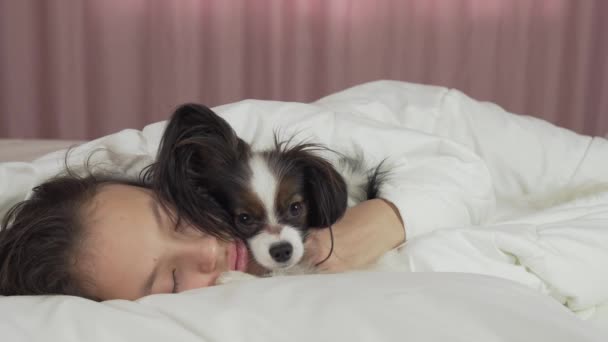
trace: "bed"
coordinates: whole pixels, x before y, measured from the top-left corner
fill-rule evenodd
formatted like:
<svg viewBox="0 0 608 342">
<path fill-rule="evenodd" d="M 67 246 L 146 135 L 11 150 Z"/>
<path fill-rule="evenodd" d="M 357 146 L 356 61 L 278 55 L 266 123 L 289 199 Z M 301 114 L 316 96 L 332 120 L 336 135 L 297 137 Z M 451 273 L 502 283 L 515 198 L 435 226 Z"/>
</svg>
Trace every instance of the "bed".
<svg viewBox="0 0 608 342">
<path fill-rule="evenodd" d="M 69 140 L 54 140 L 50 139 L 46 140 L 42 139 L 0 139 L 0 162 L 29 162 L 48 153 L 68 148 L 83 143 L 83 141 Z"/>
<path fill-rule="evenodd" d="M 0 330 L 5 341 L 238 341 L 401 341 L 607 341 L 608 329 L 608 194 L 590 185 L 608 183 L 608 163 L 603 160 L 608 150 L 606 139 L 581 136 L 532 118 L 508 113 L 493 104 L 478 102 L 455 90 L 391 81 L 380 81 L 360 85 L 329 96 L 311 104 L 248 100 L 215 108 L 249 142 L 273 125 L 287 126 L 289 120 L 327 126 L 320 111 L 333 120 L 347 112 L 349 121 L 363 121 L 365 129 L 386 131 L 389 125 L 398 139 L 402 130 L 415 129 L 425 135 L 448 138 L 475 152 L 485 161 L 497 198 L 496 211 L 480 225 L 451 227 L 415 236 L 400 253 L 407 271 L 350 272 L 345 274 L 280 277 L 194 290 L 174 295 L 153 295 L 134 301 L 115 300 L 98 303 L 68 296 L 0 297 Z M 0 161 L 11 161 L 0 164 L 0 215 L 13 203 L 26 197 L 31 187 L 61 169 L 64 151 L 56 151 L 81 142 L 0 140 Z M 71 162 L 83 161 L 88 151 L 102 147 L 106 150 L 95 157 L 106 166 L 133 176 L 152 160 L 164 123 L 154 123 L 141 130 L 127 130 L 83 144 L 69 157 Z M 248 118 L 261 112 L 268 113 L 267 125 L 252 125 Z M 566 188 L 587 190 L 545 194 L 557 184 Z M 517 135 L 520 145 L 506 143 L 512 133 Z M 324 138 L 338 139 L 340 132 L 334 131 Z M 323 138 L 324 131 L 316 131 L 317 137 Z M 416 144 L 409 139 L 407 149 Z M 509 163 L 522 166 L 508 168 Z"/>
</svg>

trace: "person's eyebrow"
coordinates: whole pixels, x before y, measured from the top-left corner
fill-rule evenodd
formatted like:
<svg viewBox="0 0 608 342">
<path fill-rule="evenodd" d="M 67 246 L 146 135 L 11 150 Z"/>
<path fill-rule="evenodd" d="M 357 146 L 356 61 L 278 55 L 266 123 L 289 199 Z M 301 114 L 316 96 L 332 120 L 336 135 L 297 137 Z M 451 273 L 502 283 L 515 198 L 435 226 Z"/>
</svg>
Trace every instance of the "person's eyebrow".
<svg viewBox="0 0 608 342">
<path fill-rule="evenodd" d="M 143 286 L 142 289 L 143 296 L 146 296 L 150 294 L 156 278 L 158 271 L 158 263 L 156 263 L 154 267 Z M 158 207 L 158 203 L 153 198 L 149 201 L 149 205 L 153 213 L 155 219 L 156 225 L 156 229 L 160 229 L 162 220 L 161 219 L 160 212 Z"/>
</svg>

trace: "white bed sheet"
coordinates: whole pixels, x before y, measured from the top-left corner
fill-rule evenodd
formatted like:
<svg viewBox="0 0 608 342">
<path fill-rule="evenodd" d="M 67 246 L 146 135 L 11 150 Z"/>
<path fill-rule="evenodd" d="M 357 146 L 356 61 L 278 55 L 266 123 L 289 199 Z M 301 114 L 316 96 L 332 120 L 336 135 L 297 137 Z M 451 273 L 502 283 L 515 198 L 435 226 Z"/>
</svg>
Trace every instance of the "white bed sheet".
<svg viewBox="0 0 608 342">
<path fill-rule="evenodd" d="M 486 276 L 444 273 L 361 273 L 334 275 L 288 277 L 250 281 L 246 284 L 234 284 L 190 291 L 175 295 L 153 295 L 135 302 L 117 300 L 98 303 L 78 298 L 52 297 L 16 297 L 0 299 L 0 329 L 3 341 L 82 342 L 122 341 L 237 342 L 268 342 L 275 341 L 308 342 L 314 341 L 353 342 L 415 341 L 492 342 L 606 342 L 586 321 L 580 320 L 557 302 L 513 282 Z"/>
</svg>

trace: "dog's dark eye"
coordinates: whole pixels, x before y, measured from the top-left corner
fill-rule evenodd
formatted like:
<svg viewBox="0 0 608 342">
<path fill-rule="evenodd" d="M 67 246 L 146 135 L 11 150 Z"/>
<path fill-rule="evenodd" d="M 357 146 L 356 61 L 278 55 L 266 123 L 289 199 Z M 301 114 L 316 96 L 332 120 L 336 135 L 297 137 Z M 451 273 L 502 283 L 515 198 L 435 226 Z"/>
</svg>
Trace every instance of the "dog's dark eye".
<svg viewBox="0 0 608 342">
<path fill-rule="evenodd" d="M 301 214 L 303 206 L 301 202 L 295 202 L 289 205 L 289 211 L 292 216 L 297 216 Z"/>
<path fill-rule="evenodd" d="M 246 213 L 242 213 L 237 216 L 237 220 L 241 223 L 247 225 L 254 223 L 250 215 Z"/>
</svg>

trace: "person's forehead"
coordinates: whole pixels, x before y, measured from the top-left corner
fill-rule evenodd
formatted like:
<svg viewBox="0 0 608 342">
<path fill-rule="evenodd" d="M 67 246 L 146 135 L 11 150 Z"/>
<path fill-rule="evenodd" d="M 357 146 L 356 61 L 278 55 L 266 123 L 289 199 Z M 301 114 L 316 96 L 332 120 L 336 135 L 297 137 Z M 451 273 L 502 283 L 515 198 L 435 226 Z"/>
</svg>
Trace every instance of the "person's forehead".
<svg viewBox="0 0 608 342">
<path fill-rule="evenodd" d="M 99 243 L 103 243 L 106 239 L 113 243 L 115 240 L 131 238 L 144 238 L 154 230 L 147 229 L 155 223 L 154 210 L 153 211 L 154 203 L 152 196 L 144 189 L 139 188 L 126 185 L 109 185 L 100 190 L 93 200 L 89 209 L 87 226 L 90 234 L 100 239 Z"/>
<path fill-rule="evenodd" d="M 103 199 L 123 200 L 128 199 L 145 199 L 151 197 L 151 191 L 148 189 L 136 186 L 125 184 L 118 184 L 112 183 L 110 184 L 105 184 L 100 186 L 97 193 L 95 197 Z"/>
<path fill-rule="evenodd" d="M 145 274 L 138 272 L 150 268 L 148 264 L 153 260 L 152 251 L 155 239 L 154 230 L 150 227 L 153 223 L 152 209 L 150 205 L 152 198 L 146 190 L 126 185 L 106 185 L 98 193 L 91 208 L 92 214 L 89 223 L 87 243 L 89 252 L 89 263 L 93 272 L 92 276 L 96 286 L 96 295 L 101 298 L 120 298 L 133 299 L 138 297 L 139 285 Z"/>
<path fill-rule="evenodd" d="M 150 190 L 133 186 L 118 184 L 112 184 L 101 187 L 92 199 L 88 208 L 87 217 L 98 221 L 122 219 L 129 219 L 134 220 L 143 219 L 152 214 L 150 205 L 154 199 Z"/>
</svg>

